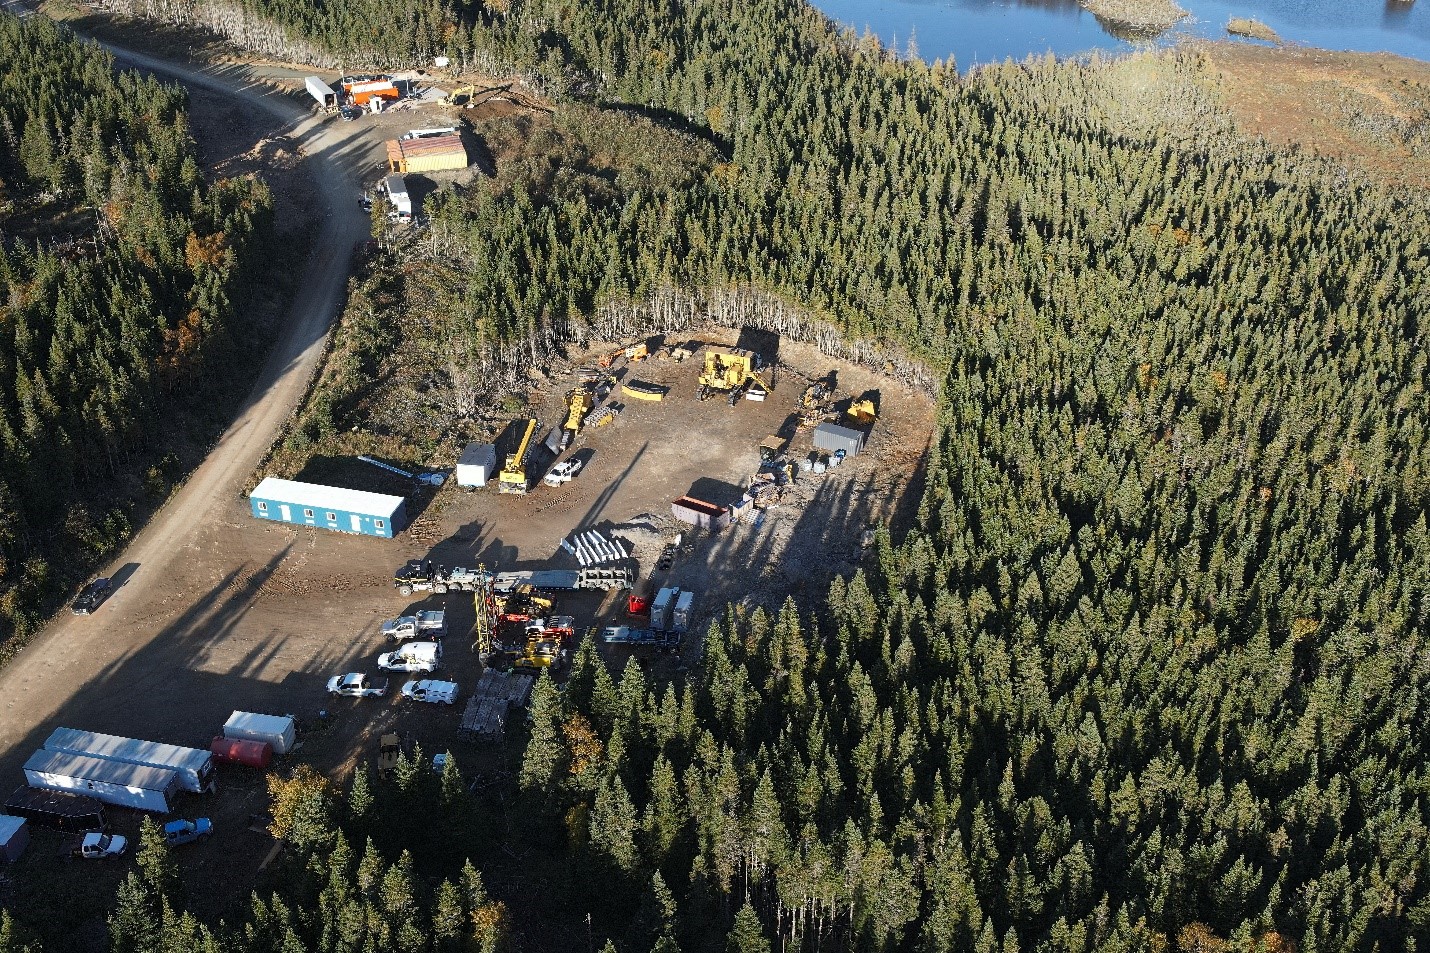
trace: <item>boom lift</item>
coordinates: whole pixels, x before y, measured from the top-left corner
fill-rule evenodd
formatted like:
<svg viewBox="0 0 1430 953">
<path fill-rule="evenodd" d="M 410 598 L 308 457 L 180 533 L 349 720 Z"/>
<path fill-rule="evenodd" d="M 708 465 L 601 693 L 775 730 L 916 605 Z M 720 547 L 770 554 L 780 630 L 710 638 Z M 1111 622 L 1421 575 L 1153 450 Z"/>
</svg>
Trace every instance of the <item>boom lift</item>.
<svg viewBox="0 0 1430 953">
<path fill-rule="evenodd" d="M 758 375 L 759 359 L 752 351 L 736 348 L 708 348 L 705 354 L 704 370 L 700 377 L 696 397 L 700 400 L 707 400 L 714 392 L 728 392 L 731 407 L 753 385 L 757 385 L 766 391 L 772 390 Z"/>
<path fill-rule="evenodd" d="M 499 491 L 503 493 L 525 494 L 530 490 L 526 467 L 532 446 L 532 440 L 538 425 L 537 419 L 527 419 L 515 451 L 507 456 L 505 468 L 498 475 Z"/>
</svg>

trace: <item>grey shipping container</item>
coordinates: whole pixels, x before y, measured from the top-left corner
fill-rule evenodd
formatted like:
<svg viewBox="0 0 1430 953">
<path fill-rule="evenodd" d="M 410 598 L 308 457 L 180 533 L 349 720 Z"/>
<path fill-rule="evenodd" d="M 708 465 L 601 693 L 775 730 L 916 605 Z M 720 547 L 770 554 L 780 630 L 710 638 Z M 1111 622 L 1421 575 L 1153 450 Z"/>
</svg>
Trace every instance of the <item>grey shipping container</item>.
<svg viewBox="0 0 1430 953">
<path fill-rule="evenodd" d="M 658 592 L 651 605 L 650 622 L 650 629 L 661 632 L 670 631 L 673 610 L 680 592 L 677 587 L 663 587 Z"/>
<path fill-rule="evenodd" d="M 169 769 L 138 765 L 81 755 L 42 750 L 31 756 L 23 768 L 27 782 L 36 788 L 89 795 L 109 804 L 165 813 L 172 808 L 171 800 L 180 788 L 179 773 Z"/>
<path fill-rule="evenodd" d="M 305 80 L 305 88 L 323 110 L 333 110 L 338 106 L 337 95 L 330 85 L 317 76 L 307 76 Z"/>
<path fill-rule="evenodd" d="M 862 432 L 830 423 L 823 423 L 816 427 L 813 434 L 813 447 L 832 453 L 842 449 L 849 458 L 856 455 L 863 449 L 865 437 Z"/>
<path fill-rule="evenodd" d="M 4 809 L 7 814 L 28 819 L 35 824 L 69 833 L 101 830 L 107 825 L 103 803 L 92 797 L 29 787 L 18 787 L 4 804 Z"/>
<path fill-rule="evenodd" d="M 168 769 L 178 773 L 180 786 L 185 790 L 194 793 L 204 793 L 217 787 L 212 755 L 210 751 L 68 728 L 57 728 L 45 742 L 44 748 L 49 751 L 89 756 L 129 764 Z"/>
<path fill-rule="evenodd" d="M 678 633 L 688 633 L 693 613 L 694 591 L 682 590 L 676 600 L 671 622 L 671 631 Z"/>
<path fill-rule="evenodd" d="M 678 520 L 714 531 L 730 525 L 731 517 L 729 509 L 709 502 L 686 496 L 673 501 L 671 505 L 672 515 Z"/>
</svg>

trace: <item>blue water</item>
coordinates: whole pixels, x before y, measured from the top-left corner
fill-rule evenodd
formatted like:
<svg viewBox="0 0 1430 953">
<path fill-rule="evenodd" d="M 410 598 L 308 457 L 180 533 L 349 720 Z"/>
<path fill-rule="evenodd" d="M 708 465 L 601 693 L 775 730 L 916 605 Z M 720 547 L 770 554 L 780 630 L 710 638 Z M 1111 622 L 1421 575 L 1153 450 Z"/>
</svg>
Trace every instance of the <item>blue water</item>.
<svg viewBox="0 0 1430 953">
<path fill-rule="evenodd" d="M 1049 52 L 1065 57 L 1096 50 L 1123 52 L 1147 45 L 1117 38 L 1073 0 L 812 0 L 813 4 L 835 20 L 863 32 L 868 29 L 902 53 L 908 48 L 911 37 L 918 55 L 926 61 L 953 57 L 960 70 L 1009 58 L 1017 59 Z M 1191 15 L 1158 42 L 1168 42 L 1184 36 L 1225 37 L 1224 26 L 1232 16 L 1254 18 L 1268 25 L 1289 43 L 1329 49 L 1395 53 L 1430 61 L 1430 0 L 1242 0 L 1177 0 Z"/>
</svg>

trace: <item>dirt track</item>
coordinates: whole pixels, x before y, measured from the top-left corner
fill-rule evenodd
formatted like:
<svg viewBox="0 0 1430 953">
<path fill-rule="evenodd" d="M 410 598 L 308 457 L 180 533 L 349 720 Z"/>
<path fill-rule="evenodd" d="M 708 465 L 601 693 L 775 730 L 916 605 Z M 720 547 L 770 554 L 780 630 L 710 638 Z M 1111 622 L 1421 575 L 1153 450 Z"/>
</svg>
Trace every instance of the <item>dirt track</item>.
<svg viewBox="0 0 1430 953">
<path fill-rule="evenodd" d="M 314 116 L 285 96 L 268 91 L 240 68 L 206 71 L 164 62 L 137 52 L 112 49 L 121 64 L 170 76 L 191 88 L 219 94 L 254 118 L 262 113 L 265 139 L 285 135 L 305 156 L 302 163 L 325 209 L 311 255 L 300 263 L 303 274 L 273 350 L 235 420 L 187 482 L 150 521 L 109 569 L 123 584 L 98 615 L 90 618 L 59 617 L 0 674 L 0 751 L 0 782 L 20 783 L 19 768 L 33 746 L 35 732 L 76 708 L 122 709 L 142 700 L 131 693 L 143 685 L 107 687 L 105 682 L 124 662 L 162 638 L 166 630 L 155 622 L 172 612 L 176 567 L 204 527 L 235 506 L 239 490 L 300 398 L 320 357 L 326 333 L 342 302 L 353 244 L 367 235 L 368 221 L 351 200 L 369 148 L 358 130 Z M 83 699 L 87 687 L 106 697 Z M 153 683 L 158 672 L 140 681 Z"/>
</svg>

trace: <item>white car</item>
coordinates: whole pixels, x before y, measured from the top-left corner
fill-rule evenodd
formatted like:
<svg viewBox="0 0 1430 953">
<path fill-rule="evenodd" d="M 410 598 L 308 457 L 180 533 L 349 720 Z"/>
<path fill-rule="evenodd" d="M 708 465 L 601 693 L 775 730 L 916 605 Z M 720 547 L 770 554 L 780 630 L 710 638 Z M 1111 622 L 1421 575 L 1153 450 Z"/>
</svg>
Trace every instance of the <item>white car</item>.
<svg viewBox="0 0 1430 953">
<path fill-rule="evenodd" d="M 403 698 L 415 701 L 450 705 L 454 704 L 458 693 L 458 685 L 453 682 L 434 680 L 411 680 L 402 685 L 401 694 Z"/>
<path fill-rule="evenodd" d="M 356 697 L 380 697 L 385 695 L 388 685 L 386 680 L 376 683 L 363 673 L 350 673 L 345 675 L 335 676 L 328 680 L 327 689 L 330 694 L 339 696 Z"/>
<path fill-rule="evenodd" d="M 377 663 L 379 668 L 385 671 L 429 673 L 434 671 L 440 666 L 442 655 L 441 644 L 436 642 L 409 642 L 396 651 L 380 654 Z"/>
<path fill-rule="evenodd" d="M 84 834 L 79 844 L 72 849 L 73 856 L 89 859 L 116 857 L 122 855 L 127 848 L 127 840 L 123 836 L 95 832 Z"/>
<path fill-rule="evenodd" d="M 575 459 L 569 459 L 555 465 L 542 481 L 549 486 L 559 486 L 571 481 L 580 471 L 582 467 L 582 461 Z"/>
</svg>

